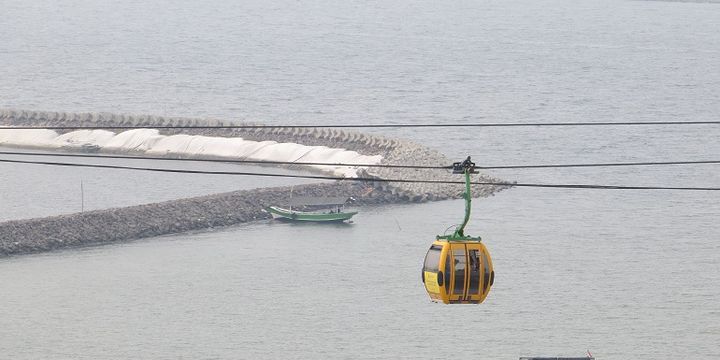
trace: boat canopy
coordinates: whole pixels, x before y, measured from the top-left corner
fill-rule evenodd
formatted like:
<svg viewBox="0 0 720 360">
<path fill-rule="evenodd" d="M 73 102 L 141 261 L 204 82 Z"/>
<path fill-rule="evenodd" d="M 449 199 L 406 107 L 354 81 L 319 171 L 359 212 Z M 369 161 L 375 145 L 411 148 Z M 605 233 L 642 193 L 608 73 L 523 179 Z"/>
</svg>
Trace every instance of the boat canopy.
<svg viewBox="0 0 720 360">
<path fill-rule="evenodd" d="M 294 197 L 288 200 L 287 204 L 291 206 L 338 206 L 343 205 L 353 199 L 350 197 Z"/>
</svg>

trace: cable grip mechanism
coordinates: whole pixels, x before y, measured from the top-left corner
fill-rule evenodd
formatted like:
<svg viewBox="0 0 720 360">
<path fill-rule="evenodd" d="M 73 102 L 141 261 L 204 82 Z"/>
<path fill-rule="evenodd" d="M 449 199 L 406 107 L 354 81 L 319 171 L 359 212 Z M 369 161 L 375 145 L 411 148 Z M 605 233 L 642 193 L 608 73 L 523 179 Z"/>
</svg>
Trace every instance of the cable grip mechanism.
<svg viewBox="0 0 720 360">
<path fill-rule="evenodd" d="M 453 165 L 453 173 L 456 174 L 465 174 L 466 171 L 471 174 L 475 174 L 479 172 L 475 169 L 475 163 L 471 161 L 471 157 L 469 156 L 468 155 L 467 159 L 462 162 L 454 162 Z"/>
</svg>

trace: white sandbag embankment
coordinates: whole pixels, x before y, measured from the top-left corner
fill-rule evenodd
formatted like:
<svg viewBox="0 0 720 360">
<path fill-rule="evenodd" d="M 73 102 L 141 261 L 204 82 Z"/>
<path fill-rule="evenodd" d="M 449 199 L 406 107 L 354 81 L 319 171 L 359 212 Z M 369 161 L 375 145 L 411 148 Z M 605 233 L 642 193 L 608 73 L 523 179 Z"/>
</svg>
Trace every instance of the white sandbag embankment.
<svg viewBox="0 0 720 360">
<path fill-rule="evenodd" d="M 7 130 L 0 130 L 0 145 L 52 149 L 81 150 L 91 147 L 102 152 L 143 154 L 153 156 L 162 156 L 192 158 L 218 158 L 278 162 L 312 162 L 358 164 L 379 164 L 383 157 L 379 155 L 371 156 L 362 155 L 354 151 L 338 148 L 329 148 L 325 146 L 310 146 L 294 143 L 280 143 L 273 141 L 252 141 L 239 138 L 232 138 L 182 134 L 172 135 L 161 135 L 157 129 L 135 129 L 116 133 L 105 130 L 79 130 L 61 134 L 51 130 L 42 129 L 32 130 Z M 311 165 L 317 170 L 337 176 L 348 177 L 357 177 L 358 167 L 339 167 L 319 165 Z"/>
<path fill-rule="evenodd" d="M 84 127 L 102 126 L 139 127 L 166 126 L 179 128 L 164 128 L 160 131 L 149 129 L 139 129 L 119 132 L 101 145 L 100 139 L 87 142 L 102 147 L 102 152 L 131 152 L 173 157 L 207 157 L 278 161 L 285 161 L 366 164 L 408 164 L 438 166 L 446 166 L 463 159 L 449 159 L 438 151 L 413 142 L 333 128 L 253 127 L 239 127 L 223 128 L 222 125 L 258 125 L 208 119 L 101 113 L 74 113 L 0 109 L 0 124 L 14 126 L 43 126 Z M 374 186 L 383 191 L 391 192 L 412 201 L 438 200 L 461 197 L 465 187 L 457 184 L 430 183 L 378 182 Z M 317 166 L 313 168 L 336 175 L 348 177 L 360 176 L 384 179 L 423 179 L 445 181 L 459 181 L 458 176 L 446 172 L 430 170 L 387 168 L 341 168 Z M 68 144 L 48 139 L 49 135 L 40 130 L 35 134 L 25 133 L 23 139 L 15 139 L 19 146 L 64 147 L 77 148 L 78 141 Z M 487 196 L 508 187 L 504 186 L 477 186 L 473 188 L 473 196 Z M 484 174 L 477 174 L 473 180 L 484 182 L 500 181 Z M 14 138 L 14 135 L 0 134 L 0 139 Z M 309 147 L 308 152 L 296 145 Z M 36 140 L 28 139 L 28 134 Z"/>
</svg>

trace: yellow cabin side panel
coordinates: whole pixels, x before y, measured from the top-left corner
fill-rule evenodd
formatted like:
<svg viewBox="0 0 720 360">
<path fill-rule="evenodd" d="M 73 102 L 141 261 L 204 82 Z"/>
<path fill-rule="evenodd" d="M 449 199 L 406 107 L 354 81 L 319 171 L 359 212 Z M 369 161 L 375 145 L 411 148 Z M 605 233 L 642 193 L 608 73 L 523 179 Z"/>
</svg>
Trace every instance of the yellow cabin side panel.
<svg viewBox="0 0 720 360">
<path fill-rule="evenodd" d="M 430 293 L 436 293 L 436 294 L 440 292 L 440 288 L 437 281 L 437 273 L 424 271 L 424 274 L 426 290 Z"/>
<path fill-rule="evenodd" d="M 446 268 L 446 264 L 449 265 L 448 254 L 450 253 L 449 249 L 450 247 L 448 242 L 444 241 L 435 241 L 434 244 L 442 246 L 442 250 L 440 259 L 438 267 L 439 271 L 443 273 L 443 286 L 439 286 L 438 293 L 439 294 L 438 299 L 442 301 L 443 303 L 448 304 L 448 295 L 447 291 L 448 287 L 448 274 L 445 273 Z"/>
<path fill-rule="evenodd" d="M 452 260 L 448 258 L 449 254 L 451 257 L 450 245 L 447 241 L 437 240 L 432 244 L 442 247 L 438 265 L 438 272 L 429 272 L 425 271 L 423 272 L 425 280 L 425 287 L 432 301 L 442 302 L 448 305 L 449 301 L 447 289 L 450 284 L 447 283 L 448 279 L 448 275 L 444 273 L 451 266 Z M 441 272 L 443 276 L 443 285 L 439 284 L 438 282 Z"/>
</svg>

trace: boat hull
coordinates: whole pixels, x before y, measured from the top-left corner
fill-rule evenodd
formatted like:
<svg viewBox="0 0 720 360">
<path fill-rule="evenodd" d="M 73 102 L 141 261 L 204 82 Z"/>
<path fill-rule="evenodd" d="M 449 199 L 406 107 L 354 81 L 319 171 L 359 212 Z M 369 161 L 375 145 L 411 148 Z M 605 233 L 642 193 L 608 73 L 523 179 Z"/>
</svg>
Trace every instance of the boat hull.
<svg viewBox="0 0 720 360">
<path fill-rule="evenodd" d="M 265 209 L 276 219 L 295 221 L 314 222 L 339 222 L 348 220 L 358 213 L 356 212 L 321 213 L 295 211 L 274 206 L 270 206 Z"/>
</svg>

